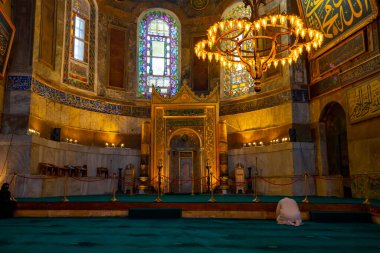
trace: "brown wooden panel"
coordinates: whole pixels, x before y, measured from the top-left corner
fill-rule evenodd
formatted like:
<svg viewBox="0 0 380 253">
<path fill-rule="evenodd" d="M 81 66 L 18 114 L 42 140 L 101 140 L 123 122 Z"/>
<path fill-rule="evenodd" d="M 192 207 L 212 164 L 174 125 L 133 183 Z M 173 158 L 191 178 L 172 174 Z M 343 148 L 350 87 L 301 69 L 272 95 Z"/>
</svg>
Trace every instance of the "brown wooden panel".
<svg viewBox="0 0 380 253">
<path fill-rule="evenodd" d="M 55 49 L 56 27 L 56 17 L 55 13 L 56 5 L 56 0 L 42 0 L 41 5 L 41 23 L 40 30 L 41 28 L 40 37 L 40 41 L 39 60 L 41 61 L 50 67 L 54 69 L 55 57 Z"/>
<path fill-rule="evenodd" d="M 110 28 L 110 38 L 109 67 L 109 86 L 119 88 L 124 88 L 125 64 L 125 57 L 126 31 L 114 28 Z"/>
<path fill-rule="evenodd" d="M 196 56 L 194 52 L 193 53 L 193 58 L 191 72 L 191 77 L 193 90 L 196 92 L 204 91 L 208 91 L 208 85 L 209 81 L 208 74 L 208 62 L 209 61 L 200 59 Z M 208 38 L 205 36 L 201 36 L 197 37 L 193 37 L 193 45 L 202 40 Z"/>
</svg>

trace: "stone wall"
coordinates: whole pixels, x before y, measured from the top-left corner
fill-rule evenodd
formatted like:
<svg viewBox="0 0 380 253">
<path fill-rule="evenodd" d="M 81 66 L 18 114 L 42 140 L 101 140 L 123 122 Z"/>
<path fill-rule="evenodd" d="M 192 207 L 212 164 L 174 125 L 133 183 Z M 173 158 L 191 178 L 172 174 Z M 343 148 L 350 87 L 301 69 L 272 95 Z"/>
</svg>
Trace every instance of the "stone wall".
<svg viewBox="0 0 380 253">
<path fill-rule="evenodd" d="M 31 128 L 40 132 L 42 136 L 49 139 L 52 128 L 61 128 L 61 139 L 67 138 L 71 139 L 75 139 L 82 144 L 98 146 L 102 145 L 106 142 L 120 146 L 123 142 L 126 147 L 133 148 L 139 148 L 140 144 L 141 128 L 142 122 L 147 119 L 128 116 L 103 113 L 81 109 L 66 105 L 47 99 L 32 92 L 31 101 L 29 124 Z"/>
<path fill-rule="evenodd" d="M 133 164 L 137 170 L 135 174 L 139 176 L 140 151 L 135 149 L 115 148 L 106 148 L 92 147 L 75 144 L 51 141 L 37 136 L 0 135 L 0 162 L 6 173 L 0 175 L 0 184 L 6 181 L 10 183 L 14 174 L 17 173 L 17 183 L 16 196 L 21 197 L 36 197 L 57 196 L 63 194 L 63 177 L 58 178 L 54 176 L 47 176 L 41 175 L 38 166 L 39 163 L 49 163 L 61 167 L 66 165 L 81 166 L 85 164 L 88 166 L 87 177 L 77 179 L 71 178 L 69 182 L 70 188 L 69 194 L 82 195 L 101 194 L 110 193 L 112 188 L 111 180 L 99 180 L 95 178 L 97 173 L 96 167 L 107 167 L 111 177 L 114 172 L 118 175 L 118 168 L 124 169 L 129 164 Z"/>
<path fill-rule="evenodd" d="M 353 86 L 349 86 L 336 92 L 325 95 L 311 101 L 310 106 L 312 127 L 315 133 L 317 156 L 316 164 L 319 175 L 328 176 L 328 170 L 327 157 L 323 147 L 325 144 L 321 136 L 322 129 L 319 125 L 325 107 L 330 103 L 335 102 L 340 104 L 344 109 L 346 116 L 347 135 L 348 145 L 349 167 L 351 179 L 361 175 L 364 177 L 368 178 L 368 175 L 377 178 L 380 171 L 379 163 L 380 161 L 380 134 L 379 130 L 380 120 L 379 116 L 353 123 L 350 122 L 350 118 L 348 104 L 347 91 L 363 84 L 367 80 L 363 80 Z M 367 182 L 359 179 L 356 184 L 361 184 L 352 188 L 354 197 L 365 197 L 366 186 Z M 372 192 L 372 196 L 378 198 L 380 195 L 377 180 L 373 180 Z M 379 74 L 375 79 L 380 78 Z M 354 187 L 354 182 L 350 185 Z"/>
<path fill-rule="evenodd" d="M 294 143 L 288 142 L 284 143 L 235 149 L 229 151 L 229 174 L 230 178 L 234 179 L 234 169 L 239 162 L 244 166 L 247 181 L 249 177 L 248 167 L 252 168 L 251 173 L 252 176 L 258 173 L 257 188 L 260 195 L 304 195 L 304 173 L 307 172 L 309 176 L 309 185 L 308 194 L 315 195 L 315 183 L 314 175 L 316 175 L 314 156 L 315 157 L 314 143 L 308 143 L 298 142 Z"/>
</svg>

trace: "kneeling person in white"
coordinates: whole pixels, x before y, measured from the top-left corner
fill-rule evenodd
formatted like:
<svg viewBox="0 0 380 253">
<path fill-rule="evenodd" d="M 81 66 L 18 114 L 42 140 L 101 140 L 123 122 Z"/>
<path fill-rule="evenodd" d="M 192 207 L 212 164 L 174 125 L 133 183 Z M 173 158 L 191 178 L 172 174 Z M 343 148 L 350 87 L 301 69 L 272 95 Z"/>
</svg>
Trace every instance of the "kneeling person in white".
<svg viewBox="0 0 380 253">
<path fill-rule="evenodd" d="M 277 223 L 279 224 L 283 224 L 297 226 L 302 225 L 302 220 L 300 211 L 297 203 L 292 199 L 286 197 L 282 199 L 278 202 L 278 204 L 276 210 Z"/>
</svg>

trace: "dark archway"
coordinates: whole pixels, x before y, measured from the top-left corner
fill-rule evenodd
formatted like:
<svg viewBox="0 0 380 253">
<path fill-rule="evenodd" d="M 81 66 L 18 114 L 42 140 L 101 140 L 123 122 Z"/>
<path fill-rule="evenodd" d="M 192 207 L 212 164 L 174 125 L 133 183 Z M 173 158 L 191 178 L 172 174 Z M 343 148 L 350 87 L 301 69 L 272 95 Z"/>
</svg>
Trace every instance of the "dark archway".
<svg viewBox="0 0 380 253">
<path fill-rule="evenodd" d="M 348 152 L 347 132 L 346 119 L 346 115 L 344 110 L 340 104 L 336 102 L 333 102 L 326 105 L 321 115 L 320 121 L 324 127 L 325 136 L 321 136 L 321 138 L 325 138 L 326 147 L 326 151 L 328 170 L 328 175 L 340 175 L 345 178 L 349 178 L 350 174 Z M 350 182 L 346 182 L 348 183 L 344 183 L 344 197 L 351 197 L 351 189 Z"/>
</svg>

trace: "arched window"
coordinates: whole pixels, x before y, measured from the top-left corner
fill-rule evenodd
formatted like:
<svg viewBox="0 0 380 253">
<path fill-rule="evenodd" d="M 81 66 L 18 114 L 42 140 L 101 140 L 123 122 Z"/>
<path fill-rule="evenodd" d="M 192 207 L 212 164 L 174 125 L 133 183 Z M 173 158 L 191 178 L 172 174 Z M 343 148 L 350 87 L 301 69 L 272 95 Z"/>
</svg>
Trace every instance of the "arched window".
<svg viewBox="0 0 380 253">
<path fill-rule="evenodd" d="M 220 67 L 224 69 L 220 72 L 223 73 L 223 96 L 227 98 L 236 97 L 248 94 L 254 91 L 254 81 L 250 74 L 247 72 L 243 66 L 239 66 L 239 67 L 232 69 Z M 226 10 L 222 16 L 222 19 L 226 20 L 230 19 L 245 18 L 249 18 L 251 14 L 251 8 L 245 8 L 243 3 L 241 2 L 232 5 Z"/>
<path fill-rule="evenodd" d="M 151 94 L 153 85 L 163 96 L 172 96 L 179 90 L 179 57 L 180 25 L 178 20 L 174 14 L 165 10 L 157 9 L 145 11 L 140 17 L 138 24 L 138 87 L 137 96 L 143 98 L 149 98 Z"/>
<path fill-rule="evenodd" d="M 64 67 L 63 72 L 63 82 L 76 87 L 87 90 L 94 91 L 95 52 L 95 39 L 96 11 L 95 6 L 92 0 L 68 0 L 66 3 L 66 16 L 65 39 Z"/>
</svg>

